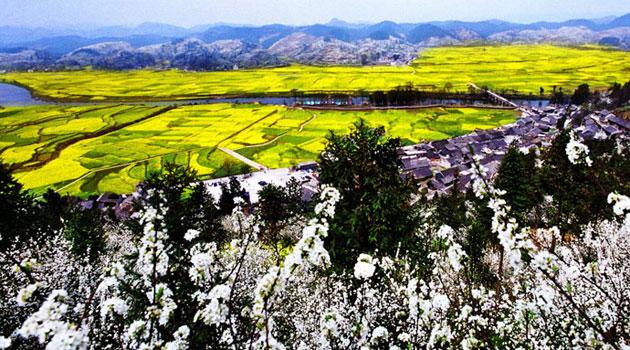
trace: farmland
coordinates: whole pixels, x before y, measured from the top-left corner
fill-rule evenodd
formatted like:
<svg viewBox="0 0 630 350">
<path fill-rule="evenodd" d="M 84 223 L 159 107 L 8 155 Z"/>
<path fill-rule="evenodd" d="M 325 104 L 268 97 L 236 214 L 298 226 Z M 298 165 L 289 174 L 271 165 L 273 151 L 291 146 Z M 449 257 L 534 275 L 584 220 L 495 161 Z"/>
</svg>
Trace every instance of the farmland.
<svg viewBox="0 0 630 350">
<path fill-rule="evenodd" d="M 109 71 L 83 70 L 79 71 L 7 73 L 0 75 L 0 81 L 16 83 L 31 89 L 36 95 L 66 101 L 137 101 L 194 99 L 212 96 L 273 95 L 290 95 L 296 92 L 308 93 L 327 92 L 357 93 L 361 91 L 383 90 L 406 84 L 412 84 L 426 90 L 441 91 L 447 86 L 450 91 L 466 91 L 469 82 L 499 90 L 509 90 L 522 94 L 538 94 L 541 86 L 549 93 L 553 86 L 563 87 L 567 92 L 585 82 L 596 88 L 604 88 L 615 82 L 626 82 L 630 73 L 630 53 L 596 46 L 564 47 L 545 45 L 515 45 L 511 46 L 445 47 L 424 50 L 410 66 L 398 67 L 387 66 L 341 67 L 291 66 L 278 68 L 212 72 L 190 72 L 174 70 L 156 71 L 149 70 Z"/>
<path fill-rule="evenodd" d="M 323 148 L 325 137 L 330 130 L 340 133 L 346 132 L 353 122 L 365 117 L 369 124 L 385 126 L 389 134 L 401 138 L 404 143 L 414 143 L 421 140 L 440 139 L 463 134 L 478 128 L 493 128 L 513 121 L 516 116 L 514 111 L 464 108 L 458 109 L 420 109 L 411 111 L 397 110 L 365 112 L 351 111 L 315 111 L 289 108 L 281 106 L 214 104 L 193 106 L 163 107 L 136 105 L 63 106 L 11 107 L 0 110 L 0 158 L 6 163 L 14 164 L 16 168 L 15 176 L 37 194 L 51 187 L 61 192 L 83 196 L 108 191 L 120 193 L 132 192 L 135 185 L 145 177 L 148 172 L 160 170 L 166 161 L 189 165 L 203 177 L 216 177 L 249 171 L 248 166 L 220 151 L 216 147 L 228 148 L 270 168 L 286 167 L 308 160 L 314 160 Z"/>
</svg>

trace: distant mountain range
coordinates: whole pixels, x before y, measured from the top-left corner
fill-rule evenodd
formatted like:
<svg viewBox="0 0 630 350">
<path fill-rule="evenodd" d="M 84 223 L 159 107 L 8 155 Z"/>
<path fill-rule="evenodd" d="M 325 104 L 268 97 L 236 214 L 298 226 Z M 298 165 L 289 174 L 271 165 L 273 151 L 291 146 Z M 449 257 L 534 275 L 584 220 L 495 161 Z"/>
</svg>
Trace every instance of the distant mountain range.
<svg viewBox="0 0 630 350">
<path fill-rule="evenodd" d="M 354 24 L 335 19 L 328 23 L 305 26 L 269 25 L 259 27 L 218 24 L 185 28 L 159 23 L 145 23 L 135 27 L 114 26 L 97 28 L 31 28 L 0 26 L 0 69 L 57 69 L 78 68 L 90 65 L 98 68 L 115 69 L 127 69 L 147 67 L 167 68 L 171 67 L 196 70 L 221 70 L 245 67 L 277 66 L 295 62 L 309 64 L 406 64 L 424 47 L 464 44 L 474 42 L 507 43 L 526 43 L 549 42 L 563 44 L 578 44 L 593 43 L 615 46 L 626 50 L 630 49 L 630 13 L 623 16 L 593 20 L 579 19 L 562 22 L 543 22 L 520 24 L 496 20 L 476 22 L 446 21 L 423 23 L 398 23 L 387 21 L 375 24 Z"/>
</svg>

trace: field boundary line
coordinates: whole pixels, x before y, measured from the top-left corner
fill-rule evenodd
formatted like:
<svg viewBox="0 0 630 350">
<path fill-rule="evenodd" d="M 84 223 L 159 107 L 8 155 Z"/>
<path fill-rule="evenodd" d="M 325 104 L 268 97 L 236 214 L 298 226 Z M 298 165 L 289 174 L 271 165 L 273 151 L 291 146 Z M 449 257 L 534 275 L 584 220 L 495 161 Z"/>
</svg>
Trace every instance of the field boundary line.
<svg viewBox="0 0 630 350">
<path fill-rule="evenodd" d="M 164 153 L 133 161 L 95 169 L 89 169 L 86 173 L 75 179 L 71 182 L 54 191 L 59 193 L 59 192 L 73 185 L 91 175 L 97 173 L 109 170 L 121 168 L 142 163 L 151 159 L 160 158 L 169 155 L 176 155 L 187 152 L 209 148 L 205 146 L 203 147 L 197 147 L 185 150 Z M 221 140 L 211 148 L 220 149 L 219 145 L 224 142 L 236 136 L 242 132 L 250 128 L 261 121 L 279 112 L 277 109 L 272 112 L 260 118 L 241 129 Z M 168 112 L 170 110 L 178 108 L 178 106 L 170 106 L 163 108 L 154 115 L 153 116 Z M 251 162 L 256 164 L 255 168 L 263 167 L 265 170 L 267 168 L 244 157 L 242 157 L 248 161 L 244 161 L 247 165 L 253 165 L 248 163 Z M 234 155 L 228 152 L 224 152 L 229 155 L 243 161 L 240 157 Z M 135 123 L 147 120 L 149 115 L 142 120 L 135 121 Z M 234 154 L 239 155 L 235 151 Z"/>
<path fill-rule="evenodd" d="M 84 134 L 83 137 L 77 138 L 70 138 L 69 140 L 56 144 L 48 159 L 42 163 L 37 163 L 26 166 L 20 166 L 36 161 L 38 154 L 36 153 L 27 161 L 12 165 L 21 170 L 26 171 L 35 170 L 41 168 L 50 162 L 58 158 L 61 152 L 70 146 L 79 142 L 103 136 L 147 120 L 167 112 L 176 108 L 175 106 L 169 106 L 149 114 L 143 117 L 133 121 L 114 126 L 110 128 L 103 129 L 93 132 Z M 73 137 L 70 134 L 69 137 Z"/>
<path fill-rule="evenodd" d="M 247 148 L 252 148 L 263 147 L 271 144 L 277 141 L 281 138 L 285 136 L 289 133 L 290 133 L 290 129 L 277 136 L 271 140 L 267 141 L 263 143 L 257 144 L 244 145 L 242 148 L 249 149 Z M 307 120 L 301 123 L 297 131 L 298 133 L 303 131 L 304 127 L 309 123 L 316 118 L 316 114 L 312 114 L 312 116 Z"/>
</svg>

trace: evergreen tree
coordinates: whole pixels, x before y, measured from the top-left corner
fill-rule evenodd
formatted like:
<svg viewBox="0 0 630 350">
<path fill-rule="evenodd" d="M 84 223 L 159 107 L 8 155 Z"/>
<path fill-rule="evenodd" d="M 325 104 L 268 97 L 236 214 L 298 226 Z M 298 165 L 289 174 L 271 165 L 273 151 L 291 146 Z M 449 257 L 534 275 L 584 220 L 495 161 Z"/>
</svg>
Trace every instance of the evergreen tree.
<svg viewBox="0 0 630 350">
<path fill-rule="evenodd" d="M 281 238 L 279 235 L 284 228 L 295 218 L 304 213 L 304 204 L 301 197 L 301 187 L 299 182 L 295 179 L 291 179 L 284 188 L 269 183 L 258 192 L 259 200 L 256 207 L 256 218 L 261 222 L 260 233 L 260 239 L 271 244 L 275 244 L 279 242 Z"/>
<path fill-rule="evenodd" d="M 538 190 L 539 189 L 536 176 L 536 155 L 531 152 L 527 155 L 522 153 L 514 147 L 510 147 L 502 161 L 494 184 L 495 187 L 506 192 L 502 197 L 512 209 L 513 216 L 518 220 L 521 225 L 525 225 L 527 220 L 527 213 L 542 200 L 542 196 Z"/>
<path fill-rule="evenodd" d="M 15 264 L 14 257 L 9 256 L 12 250 L 17 250 L 30 245 L 35 245 L 46 240 L 59 228 L 60 220 L 59 213 L 45 211 L 37 204 L 32 195 L 23 190 L 23 186 L 18 181 L 14 179 L 9 168 L 0 162 L 0 259 L 9 259 L 11 263 Z"/>
<path fill-rule="evenodd" d="M 247 199 L 245 190 L 242 187 L 239 181 L 234 177 L 230 178 L 229 184 L 221 183 L 221 194 L 218 205 L 221 215 L 230 215 L 236 206 L 234 201 L 236 198 Z"/>
<path fill-rule="evenodd" d="M 188 168 L 173 164 L 166 164 L 164 173 L 152 173 L 141 187 L 141 192 L 144 201 L 148 201 L 155 208 L 160 208 L 162 214 L 159 219 L 159 226 L 165 230 L 167 237 L 164 243 L 168 250 L 169 268 L 165 280 L 173 292 L 173 299 L 179 307 L 174 312 L 172 324 L 179 325 L 184 324 L 189 325 L 191 332 L 191 348 L 201 348 L 204 343 L 204 337 L 209 335 L 198 330 L 203 327 L 200 323 L 194 321 L 196 303 L 194 299 L 194 294 L 197 288 L 190 278 L 189 273 L 191 266 L 192 249 L 195 244 L 213 242 L 221 245 L 227 241 L 227 235 L 221 224 L 222 213 L 206 189 L 204 183 L 196 183 L 196 172 Z M 127 224 L 137 238 L 142 237 L 144 228 L 136 219 L 131 219 Z M 133 310 L 142 310 L 147 302 L 146 297 L 139 296 L 134 301 Z M 171 329 L 166 334 L 172 334 L 176 329 Z M 190 230 L 195 230 L 195 234 L 191 235 Z M 147 206 L 147 202 L 139 204 Z"/>
<path fill-rule="evenodd" d="M 589 149 L 589 157 L 594 160 L 592 166 L 587 166 L 583 164 L 572 164 L 568 159 L 566 152 L 566 146 L 570 139 L 569 131 L 564 131 L 557 136 L 552 145 L 543 155 L 543 165 L 539 172 L 540 187 L 544 194 L 553 198 L 553 212 L 548 214 L 550 220 L 564 232 L 580 232 L 580 226 L 599 219 L 612 219 L 612 213 L 607 202 L 607 195 L 612 192 L 625 193 L 630 190 L 630 160 L 628 156 L 627 142 L 622 146 L 618 148 L 615 140 L 593 140 L 585 142 Z"/>
<path fill-rule="evenodd" d="M 588 84 L 581 84 L 575 91 L 571 98 L 571 103 L 574 105 L 581 105 L 589 101 L 591 94 Z"/>
<path fill-rule="evenodd" d="M 101 211 L 97 208 L 89 209 L 84 209 L 80 207 L 75 207 L 65 214 L 64 230 L 63 232 L 65 237 L 70 243 L 70 250 L 77 259 L 86 259 L 91 263 L 95 263 L 101 255 L 105 252 L 106 246 L 106 242 L 105 238 L 106 234 L 103 216 Z"/>
<path fill-rule="evenodd" d="M 357 123 L 348 135 L 341 136 L 331 133 L 327 138 L 328 142 L 319 160 L 320 168 L 320 179 L 323 184 L 331 185 L 340 191 L 341 199 L 337 206 L 335 217 L 332 223 L 327 244 L 333 262 L 342 267 L 352 267 L 360 253 L 372 253 L 376 251 L 385 254 L 395 254 L 400 247 L 405 252 L 413 240 L 416 224 L 416 216 L 411 203 L 411 195 L 418 190 L 412 179 L 403 179 L 401 172 L 402 165 L 397 153 L 400 145 L 400 139 L 385 138 L 385 128 L 371 128 L 362 120 Z"/>
</svg>

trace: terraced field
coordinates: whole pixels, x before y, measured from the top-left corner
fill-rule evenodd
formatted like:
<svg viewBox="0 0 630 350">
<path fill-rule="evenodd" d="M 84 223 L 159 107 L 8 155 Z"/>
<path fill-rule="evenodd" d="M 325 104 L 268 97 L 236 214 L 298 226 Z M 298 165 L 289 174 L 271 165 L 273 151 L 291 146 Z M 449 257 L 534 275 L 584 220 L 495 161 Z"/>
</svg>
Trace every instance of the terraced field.
<svg viewBox="0 0 630 350">
<path fill-rule="evenodd" d="M 60 192 L 84 196 L 104 192 L 129 193 L 151 171 L 157 171 L 168 161 L 191 165 L 202 176 L 217 177 L 249 171 L 248 166 L 216 148 L 223 147 L 233 150 L 270 168 L 290 166 L 306 160 L 314 160 L 323 148 L 325 137 L 330 130 L 341 133 L 347 131 L 352 123 L 363 117 L 372 125 L 383 125 L 391 135 L 399 137 L 408 143 L 429 139 L 440 139 L 462 134 L 478 128 L 491 128 L 513 121 L 516 116 L 514 111 L 474 109 L 429 109 L 363 112 L 315 111 L 288 108 L 280 106 L 214 104 L 193 106 L 159 107 L 135 105 L 9 107 L 0 110 L 0 157 L 3 162 L 14 164 L 17 178 L 36 193 L 52 187 Z"/>
<path fill-rule="evenodd" d="M 436 48 L 423 51 L 410 67 L 377 66 L 357 67 L 332 67 L 294 66 L 270 69 L 257 69 L 221 72 L 188 72 L 173 70 L 160 71 L 144 70 L 118 72 L 85 70 L 64 72 L 29 72 L 0 74 L 0 81 L 16 83 L 27 87 L 40 96 L 69 101 L 139 101 L 203 98 L 215 96 L 258 94 L 278 94 L 289 95 L 295 92 L 313 93 L 320 92 L 341 92 L 350 93 L 389 89 L 400 85 L 411 84 L 423 89 L 439 91 L 447 87 L 451 91 L 466 91 L 469 82 L 487 86 L 497 90 L 512 90 L 521 94 L 538 94 L 541 86 L 549 93 L 553 86 L 562 87 L 568 92 L 585 82 L 596 88 L 605 88 L 616 82 L 622 83 L 630 79 L 630 53 L 596 46 L 573 47 L 562 47 L 547 45 L 513 45 L 507 46 L 451 47 Z"/>
</svg>

